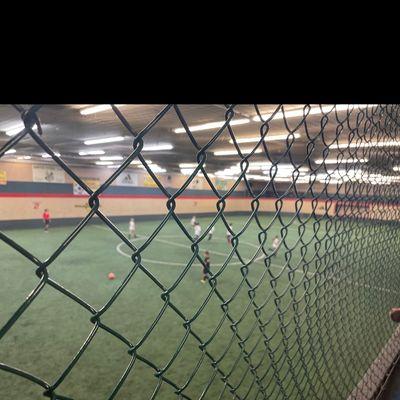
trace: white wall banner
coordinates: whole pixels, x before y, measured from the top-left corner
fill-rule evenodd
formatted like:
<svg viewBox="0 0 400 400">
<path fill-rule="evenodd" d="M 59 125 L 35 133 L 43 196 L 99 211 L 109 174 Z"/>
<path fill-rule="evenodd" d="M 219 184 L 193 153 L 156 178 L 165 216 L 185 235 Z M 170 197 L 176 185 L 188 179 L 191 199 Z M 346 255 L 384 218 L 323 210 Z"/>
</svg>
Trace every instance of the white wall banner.
<svg viewBox="0 0 400 400">
<path fill-rule="evenodd" d="M 97 178 L 87 178 L 83 177 L 82 180 L 88 187 L 94 191 L 98 189 L 100 185 L 100 180 Z M 73 194 L 76 195 L 88 195 L 88 194 L 78 183 L 74 182 L 73 185 Z"/>
<path fill-rule="evenodd" d="M 65 177 L 65 173 L 62 169 L 55 166 L 37 165 L 32 166 L 33 177 L 33 181 L 36 182 L 59 183 L 66 183 Z"/>
<path fill-rule="evenodd" d="M 120 186 L 138 186 L 138 178 L 137 174 L 128 171 L 124 171 L 116 178 L 115 183 L 115 185 Z"/>
</svg>

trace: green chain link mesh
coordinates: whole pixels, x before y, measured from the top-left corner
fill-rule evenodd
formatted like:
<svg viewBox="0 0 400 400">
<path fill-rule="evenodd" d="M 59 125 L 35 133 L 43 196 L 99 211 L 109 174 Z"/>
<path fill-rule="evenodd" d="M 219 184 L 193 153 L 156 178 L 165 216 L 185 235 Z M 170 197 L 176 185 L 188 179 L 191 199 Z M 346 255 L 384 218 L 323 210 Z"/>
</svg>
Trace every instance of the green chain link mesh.
<svg viewBox="0 0 400 400">
<path fill-rule="evenodd" d="M 112 105 L 115 116 L 132 136 L 132 152 L 95 192 L 43 141 L 39 116 L 42 106 L 15 107 L 26 127 L 0 149 L 0 158 L 28 135 L 76 182 L 90 195 L 88 214 L 50 257 L 43 262 L 2 232 L 0 239 L 32 263 L 32 274 L 37 274 L 37 285 L 4 326 L 0 327 L 0 342 L 47 286 L 73 300 L 86 311 L 93 329 L 57 380 L 51 383 L 31 373 L 0 362 L 1 378 L 9 372 L 43 387 L 44 396 L 54 399 L 67 399 L 59 389 L 100 330 L 125 344 L 130 362 L 110 393 L 104 393 L 104 398 L 115 399 L 129 376 L 136 373 L 135 364 L 142 363 L 153 369 L 155 389 L 151 398 L 160 398 L 160 386 L 169 385 L 177 398 L 188 399 L 187 389 L 203 364 L 211 366 L 213 371 L 206 381 L 200 398 L 206 398 L 209 387 L 218 379 L 223 388 L 218 398 L 247 399 L 337 399 L 374 397 L 379 393 L 382 376 L 374 377 L 374 369 L 365 375 L 378 356 L 392 360 L 400 348 L 391 346 L 389 353 L 380 353 L 397 328 L 388 319 L 388 308 L 400 305 L 400 258 L 399 211 L 400 177 L 396 169 L 400 154 L 399 105 L 349 106 L 343 111 L 336 106 L 305 106 L 296 126 L 290 125 L 289 112 L 281 104 L 267 117 L 254 105 L 254 115 L 259 117 L 259 142 L 251 144 L 251 152 L 242 153 L 231 122 L 237 115 L 235 105 L 225 105 L 225 125 L 216 129 L 207 144 L 200 144 L 197 136 L 190 131 L 183 112 L 178 105 L 167 105 L 139 132 L 127 120 L 120 109 Z M 115 233 L 131 251 L 131 269 L 114 294 L 101 309 L 96 309 L 52 278 L 52 264 L 70 245 L 94 216 L 99 217 L 106 227 Z M 101 195 L 133 160 L 139 160 L 164 194 L 168 213 L 143 244 L 137 248 L 100 210 Z M 174 292 L 195 261 L 205 263 L 198 247 L 214 224 L 221 221 L 228 227 L 227 203 L 241 181 L 245 184 L 250 200 L 245 224 L 233 233 L 231 252 L 220 269 L 214 270 L 208 282 L 209 294 L 195 315 L 185 315 L 174 302 Z M 196 152 L 198 166 L 178 191 L 164 188 L 141 153 L 147 136 L 167 113 L 174 113 L 179 120 Z M 158 288 L 164 305 L 144 336 L 136 344 L 101 319 L 140 269 Z M 193 256 L 172 286 L 167 287 L 147 269 L 141 255 L 168 221 L 172 221 L 192 243 Z M 217 210 L 210 225 L 196 241 L 175 212 L 176 202 L 198 173 L 202 173 L 213 191 Z M 229 134 L 241 163 L 235 186 L 223 193 L 216 189 L 204 165 L 215 141 L 225 132 Z M 158 365 L 141 354 L 141 348 L 167 309 L 181 319 L 182 339 L 166 365 Z M 189 337 L 198 343 L 190 349 L 200 356 L 184 386 L 170 379 L 168 373 Z M 211 337 L 201 337 L 196 331 L 195 322 L 205 310 L 211 298 L 218 299 L 223 314 Z M 241 280 L 228 299 L 219 289 L 219 284 L 233 255 L 240 259 Z M 278 119 L 282 120 L 287 131 L 285 150 L 278 158 L 271 152 L 268 137 L 271 123 Z M 250 223 L 256 223 L 258 230 L 258 251 L 250 261 L 240 255 L 241 238 Z M 279 270 L 272 268 L 270 225 L 280 223 L 281 249 L 285 256 L 285 265 Z M 265 161 L 272 164 L 266 181 L 256 184 L 248 179 L 252 159 L 263 152 Z M 278 188 L 278 167 L 283 162 L 292 164 L 294 168 L 284 190 Z M 238 292 L 244 287 L 248 299 L 239 318 L 232 316 L 231 307 Z M 267 221 L 259 203 L 266 196 L 275 200 L 275 210 Z M 302 160 L 292 150 L 299 131 L 307 137 Z M 227 322 L 232 333 L 223 338 L 224 347 L 211 347 L 222 325 Z M 229 348 L 239 348 L 239 356 L 230 369 L 222 366 Z M 254 259 L 261 257 L 265 269 L 257 281 L 251 278 Z M 289 219 L 283 218 L 286 198 L 295 199 L 296 213 Z M 298 230 L 296 243 L 286 240 L 290 228 Z M 245 363 L 238 377 L 235 372 L 239 363 Z M 262 357 L 255 357 L 255 350 L 262 350 Z M 311 211 L 304 212 L 305 204 L 311 205 Z M 334 157 L 338 162 L 331 164 L 326 161 Z M 308 173 L 302 172 L 302 167 L 308 167 Z"/>
</svg>

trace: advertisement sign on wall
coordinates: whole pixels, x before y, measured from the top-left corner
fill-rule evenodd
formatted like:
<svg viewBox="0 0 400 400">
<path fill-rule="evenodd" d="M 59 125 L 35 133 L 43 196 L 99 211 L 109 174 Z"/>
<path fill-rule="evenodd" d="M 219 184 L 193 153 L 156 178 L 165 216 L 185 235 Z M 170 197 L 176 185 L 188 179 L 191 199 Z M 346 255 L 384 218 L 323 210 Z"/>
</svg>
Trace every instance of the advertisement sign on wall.
<svg viewBox="0 0 400 400">
<path fill-rule="evenodd" d="M 82 178 L 83 182 L 90 188 L 93 190 L 97 190 L 99 188 L 100 184 L 100 180 L 96 178 Z M 76 195 L 87 195 L 87 193 L 79 184 L 75 182 L 73 185 L 73 194 Z"/>
<path fill-rule="evenodd" d="M 65 183 L 65 174 L 62 169 L 55 166 L 37 165 L 32 166 L 33 177 L 33 181 L 36 182 L 59 183 Z"/>
<path fill-rule="evenodd" d="M 128 171 L 124 171 L 116 178 L 115 183 L 116 185 L 123 186 L 138 186 L 138 176 L 134 173 Z"/>
<path fill-rule="evenodd" d="M 146 175 L 144 179 L 144 183 L 143 181 L 144 186 L 149 187 L 157 187 L 157 185 L 154 181 L 150 175 Z"/>
<path fill-rule="evenodd" d="M 0 185 L 6 185 L 7 183 L 7 175 L 6 171 L 4 171 L 0 170 Z"/>
</svg>

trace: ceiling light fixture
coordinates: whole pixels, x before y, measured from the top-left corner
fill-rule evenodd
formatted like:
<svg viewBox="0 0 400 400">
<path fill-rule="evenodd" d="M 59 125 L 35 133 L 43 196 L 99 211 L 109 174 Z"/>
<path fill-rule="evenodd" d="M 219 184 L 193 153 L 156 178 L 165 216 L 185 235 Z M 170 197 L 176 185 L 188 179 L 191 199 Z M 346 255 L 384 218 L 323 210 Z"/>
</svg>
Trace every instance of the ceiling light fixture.
<svg viewBox="0 0 400 400">
<path fill-rule="evenodd" d="M 161 144 L 159 145 L 148 145 L 143 147 L 142 151 L 156 151 L 169 150 L 173 149 L 173 146 L 170 144 Z"/>
<path fill-rule="evenodd" d="M 101 159 L 99 160 L 104 161 L 118 161 L 123 160 L 123 157 L 121 156 L 104 156 L 99 158 Z"/>
<path fill-rule="evenodd" d="M 194 168 L 198 167 L 199 164 L 195 163 L 181 163 L 180 162 L 179 167 L 184 169 L 185 168 Z M 206 165 L 207 164 L 203 164 L 204 168 Z"/>
<path fill-rule="evenodd" d="M 105 154 L 105 151 L 101 150 L 94 150 L 92 151 L 80 151 L 79 154 L 80 156 L 95 155 L 101 155 Z"/>
<path fill-rule="evenodd" d="M 112 109 L 111 105 L 107 104 L 100 104 L 102 105 L 98 105 L 85 108 L 81 109 L 80 112 L 81 115 L 88 115 L 96 113 L 101 112 L 107 111 Z M 122 107 L 126 105 L 121 104 L 119 105 L 116 105 L 116 107 Z"/>
<path fill-rule="evenodd" d="M 214 151 L 214 155 L 217 156 L 236 155 L 238 155 L 238 152 L 235 150 L 216 150 L 218 151 Z M 242 154 L 248 154 L 252 152 L 254 150 L 252 149 L 241 149 Z M 262 151 L 263 150 L 259 148 L 254 151 L 254 153 L 261 153 Z"/>
<path fill-rule="evenodd" d="M 114 137 L 109 137 L 105 138 L 93 139 L 85 140 L 84 143 L 86 145 L 92 145 L 106 143 L 110 143 L 122 141 L 125 139 L 123 136 L 116 136 Z"/>
<path fill-rule="evenodd" d="M 96 161 L 95 164 L 98 165 L 104 166 L 108 165 L 112 165 L 115 164 L 111 161 Z"/>
<path fill-rule="evenodd" d="M 364 163 L 368 162 L 368 159 L 358 159 L 354 158 L 350 159 L 343 159 L 341 160 L 333 158 L 334 159 L 317 159 L 313 161 L 317 164 L 330 164 L 349 163 Z"/>
<path fill-rule="evenodd" d="M 315 115 L 323 113 L 327 113 L 331 111 L 347 111 L 351 107 L 363 109 L 364 108 L 376 106 L 376 104 L 339 104 L 335 105 L 327 105 L 320 107 L 319 106 L 315 107 L 315 106 L 310 108 L 308 115 Z M 303 109 L 296 110 L 292 110 L 283 112 L 279 112 L 274 115 L 272 114 L 265 114 L 261 116 L 264 121 L 269 119 L 273 116 L 273 120 L 279 120 L 284 118 L 303 117 L 304 115 Z M 253 117 L 253 121 L 257 122 L 261 121 L 258 115 Z"/>
<path fill-rule="evenodd" d="M 10 126 L 7 128 L 0 128 L 0 130 L 4 130 L 7 136 L 14 136 L 20 132 L 25 128 L 25 125 L 22 123 L 21 123 L 14 125 Z"/>
<path fill-rule="evenodd" d="M 45 153 L 40 156 L 43 158 L 52 158 L 52 156 L 50 154 L 46 153 Z M 56 152 L 53 153 L 58 157 L 62 156 L 61 155 L 60 153 Z"/>
<path fill-rule="evenodd" d="M 289 135 L 289 133 L 285 134 L 275 135 L 267 135 L 264 139 L 265 142 L 278 141 L 287 139 Z M 261 138 L 260 136 L 256 137 L 247 137 L 239 138 L 235 141 L 238 143 L 252 143 L 259 142 Z M 296 138 L 299 138 L 301 135 L 299 133 L 295 133 L 292 135 Z M 228 141 L 233 144 L 233 142 L 232 138 Z"/>
<path fill-rule="evenodd" d="M 131 164 L 134 165 L 142 165 L 142 162 L 140 160 L 136 159 L 132 161 Z M 148 164 L 152 164 L 152 161 L 150 160 L 146 160 L 144 161 Z"/>
<path fill-rule="evenodd" d="M 334 143 L 328 147 L 331 148 L 335 149 L 350 148 L 361 148 L 378 147 L 399 146 L 400 146 L 400 141 L 373 141 L 375 142 L 371 142 L 357 143 L 356 142 L 350 143 L 342 143 L 336 144 Z"/>
<path fill-rule="evenodd" d="M 214 122 L 197 125 L 189 126 L 189 130 L 192 132 L 215 129 L 220 128 L 227 122 L 225 121 L 218 121 Z M 234 119 L 229 122 L 229 126 L 241 125 L 245 124 L 250 123 L 250 119 L 246 118 L 242 119 Z M 177 128 L 173 130 L 176 133 L 184 133 L 186 132 L 185 128 Z"/>
<path fill-rule="evenodd" d="M 6 155 L 11 154 L 17 153 L 16 152 L 16 150 L 15 149 L 11 149 L 7 151 L 3 154 L 8 154 Z"/>
</svg>

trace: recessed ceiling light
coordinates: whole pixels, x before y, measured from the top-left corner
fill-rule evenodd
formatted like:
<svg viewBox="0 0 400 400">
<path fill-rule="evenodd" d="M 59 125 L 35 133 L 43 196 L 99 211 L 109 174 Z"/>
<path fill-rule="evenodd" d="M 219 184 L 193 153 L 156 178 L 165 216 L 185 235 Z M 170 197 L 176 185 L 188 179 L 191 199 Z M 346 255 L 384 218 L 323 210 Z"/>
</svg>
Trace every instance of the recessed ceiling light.
<svg viewBox="0 0 400 400">
<path fill-rule="evenodd" d="M 86 145 L 92 145 L 105 143 L 109 143 L 123 141 L 125 138 L 122 136 L 115 136 L 113 137 L 108 137 L 104 138 L 94 139 L 85 140 L 84 143 Z"/>
</svg>

